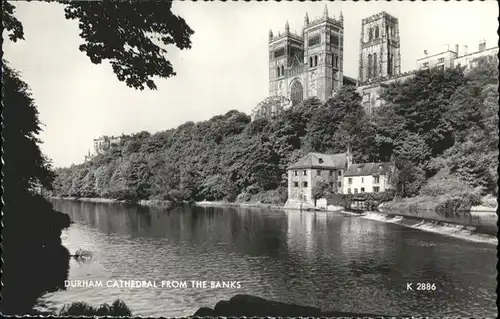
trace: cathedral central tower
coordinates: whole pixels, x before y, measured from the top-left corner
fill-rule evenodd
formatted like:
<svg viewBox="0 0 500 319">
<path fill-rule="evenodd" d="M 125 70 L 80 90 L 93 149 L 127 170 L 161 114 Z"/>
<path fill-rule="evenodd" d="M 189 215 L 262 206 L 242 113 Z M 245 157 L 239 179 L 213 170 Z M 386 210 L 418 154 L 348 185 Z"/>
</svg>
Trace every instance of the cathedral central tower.
<svg viewBox="0 0 500 319">
<path fill-rule="evenodd" d="M 358 79 L 361 83 L 386 77 L 400 76 L 401 70 L 400 41 L 398 19 L 384 12 L 382 12 L 371 16 L 362 20 L 362 25 L 360 41 L 360 46 L 359 69 Z"/>
</svg>

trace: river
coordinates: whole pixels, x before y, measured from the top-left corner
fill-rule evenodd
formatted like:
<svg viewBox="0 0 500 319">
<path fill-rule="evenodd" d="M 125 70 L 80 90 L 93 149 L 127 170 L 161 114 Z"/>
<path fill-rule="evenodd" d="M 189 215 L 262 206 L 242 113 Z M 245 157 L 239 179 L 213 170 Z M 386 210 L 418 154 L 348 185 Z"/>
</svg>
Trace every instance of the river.
<svg viewBox="0 0 500 319">
<path fill-rule="evenodd" d="M 249 294 L 279 301 L 319 307 L 328 310 L 388 315 L 496 317 L 496 247 L 490 244 L 459 239 L 379 221 L 332 212 L 307 212 L 240 208 L 192 207 L 181 207 L 169 210 L 114 203 L 95 203 L 64 200 L 51 200 L 56 209 L 68 214 L 75 223 L 63 233 L 63 244 L 73 253 L 79 248 L 91 251 L 94 257 L 88 262 L 71 261 L 68 280 L 112 280 L 191 281 L 240 281 L 241 288 L 110 288 L 70 287 L 66 290 L 44 295 L 39 299 L 40 309 L 57 311 L 66 303 L 82 301 L 95 305 L 121 298 L 130 308 L 135 316 L 190 316 L 201 307 L 213 307 L 217 301 L 239 294 Z M 435 290 L 416 291 L 417 283 L 435 284 Z M 412 283 L 413 292 L 407 289 L 407 283 Z"/>
</svg>

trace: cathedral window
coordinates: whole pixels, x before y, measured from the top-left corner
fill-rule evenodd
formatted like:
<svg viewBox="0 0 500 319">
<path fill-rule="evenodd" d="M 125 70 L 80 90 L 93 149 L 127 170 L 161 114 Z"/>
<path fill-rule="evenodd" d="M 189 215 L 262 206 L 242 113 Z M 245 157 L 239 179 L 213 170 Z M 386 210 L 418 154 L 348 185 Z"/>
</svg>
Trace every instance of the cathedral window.
<svg viewBox="0 0 500 319">
<path fill-rule="evenodd" d="M 379 38 L 379 28 L 377 25 L 375 28 L 375 38 Z"/>
<path fill-rule="evenodd" d="M 277 71 L 277 77 L 280 77 L 280 68 L 278 67 L 276 71 Z"/>
<path fill-rule="evenodd" d="M 276 50 L 275 49 L 274 56 L 276 58 L 283 56 L 285 53 L 285 48 L 280 48 Z"/>
<path fill-rule="evenodd" d="M 281 76 L 284 76 L 284 66 L 281 66 L 281 73 L 280 71 Z"/>
<path fill-rule="evenodd" d="M 309 60 L 309 66 L 312 67 L 313 67 L 313 57 L 310 57 Z"/>
<path fill-rule="evenodd" d="M 320 44 L 320 41 L 321 39 L 319 34 L 309 37 L 308 42 L 308 46 L 310 47 Z"/>
<path fill-rule="evenodd" d="M 377 75 L 377 55 L 378 54 L 374 53 L 373 58 L 373 76 L 376 77 L 377 77 L 378 73 Z"/>
<path fill-rule="evenodd" d="M 373 30 L 371 27 L 369 30 L 369 40 L 370 42 L 373 38 Z"/>
<path fill-rule="evenodd" d="M 368 56 L 368 68 L 367 72 L 368 78 L 369 80 L 372 76 L 372 56 L 370 53 Z"/>
<path fill-rule="evenodd" d="M 330 41 L 333 46 L 337 46 L 338 48 L 339 44 L 339 37 L 336 35 L 331 35 L 330 37 Z"/>
<path fill-rule="evenodd" d="M 318 64 L 318 58 L 317 54 L 314 58 L 314 66 L 317 66 Z"/>
</svg>

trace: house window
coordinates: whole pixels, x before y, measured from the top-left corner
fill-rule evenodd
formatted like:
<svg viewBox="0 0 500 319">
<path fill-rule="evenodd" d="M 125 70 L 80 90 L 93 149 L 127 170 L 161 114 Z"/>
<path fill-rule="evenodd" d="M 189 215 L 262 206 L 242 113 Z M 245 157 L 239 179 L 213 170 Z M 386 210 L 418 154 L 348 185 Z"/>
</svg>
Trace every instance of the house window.
<svg viewBox="0 0 500 319">
<path fill-rule="evenodd" d="M 438 61 L 438 63 L 444 63 L 444 58 L 439 58 Z"/>
<path fill-rule="evenodd" d="M 342 171 L 340 170 L 338 171 L 337 172 L 338 176 L 342 176 Z"/>
<path fill-rule="evenodd" d="M 299 187 L 299 183 L 298 182 L 294 182 L 294 187 Z"/>
<path fill-rule="evenodd" d="M 339 190 L 342 186 L 342 183 L 340 182 L 337 183 Z"/>
<path fill-rule="evenodd" d="M 374 176 L 373 179 L 373 183 L 375 184 L 379 184 L 380 180 L 379 176 Z"/>
<path fill-rule="evenodd" d="M 303 182 L 303 187 L 306 188 L 308 187 L 308 182 Z"/>
<path fill-rule="evenodd" d="M 331 169 L 329 172 L 329 176 L 333 176 L 333 172 Z"/>
<path fill-rule="evenodd" d="M 294 171 L 294 176 L 298 176 L 298 171 Z"/>
<path fill-rule="evenodd" d="M 321 174 L 321 170 L 317 170 L 316 173 L 317 171 L 317 176 L 320 176 Z"/>
<path fill-rule="evenodd" d="M 364 193 L 365 192 L 365 188 L 361 188 L 361 193 Z"/>
<path fill-rule="evenodd" d="M 430 63 L 426 62 L 424 64 L 423 62 L 423 67 L 426 68 L 430 65 L 428 64 Z"/>
<path fill-rule="evenodd" d="M 352 178 L 348 178 L 348 184 L 352 184 Z"/>
<path fill-rule="evenodd" d="M 329 183 L 331 188 L 335 187 L 334 186 L 334 183 L 332 182 Z"/>
<path fill-rule="evenodd" d="M 351 188 L 348 188 L 347 190 L 348 194 L 351 194 Z"/>
<path fill-rule="evenodd" d="M 356 188 L 354 188 L 354 193 L 357 194 L 358 193 L 358 189 Z"/>
<path fill-rule="evenodd" d="M 440 71 L 444 71 L 444 65 L 440 65 L 439 67 L 438 65 L 438 70 Z"/>
<path fill-rule="evenodd" d="M 361 181 L 361 183 L 364 183 L 364 178 L 362 176 Z"/>
<path fill-rule="evenodd" d="M 377 186 L 375 186 L 374 188 L 373 186 L 373 190 L 375 193 L 379 192 L 379 189 L 381 189 Z"/>
<path fill-rule="evenodd" d="M 304 170 L 303 172 L 303 176 L 307 176 L 307 170 Z"/>
</svg>

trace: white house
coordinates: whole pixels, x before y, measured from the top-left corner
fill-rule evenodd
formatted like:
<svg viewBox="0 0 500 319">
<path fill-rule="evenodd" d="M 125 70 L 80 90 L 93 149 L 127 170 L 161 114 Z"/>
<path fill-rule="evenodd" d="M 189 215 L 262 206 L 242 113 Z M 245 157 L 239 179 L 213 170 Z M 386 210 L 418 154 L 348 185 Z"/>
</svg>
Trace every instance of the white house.
<svg viewBox="0 0 500 319">
<path fill-rule="evenodd" d="M 374 163 L 352 164 L 344 174 L 343 191 L 344 194 L 372 193 L 383 192 L 390 188 L 391 188 L 390 180 L 390 176 L 392 165 L 388 162 L 381 163 Z"/>
<path fill-rule="evenodd" d="M 300 159 L 288 168 L 288 199 L 286 207 L 290 207 L 294 206 L 301 207 L 314 207 L 314 199 L 312 195 L 312 190 L 315 185 L 321 181 L 328 184 L 335 192 L 341 193 L 344 188 L 343 181 L 343 175 L 352 162 L 352 155 L 349 148 L 346 153 L 332 154 L 310 153 Z"/>
</svg>

